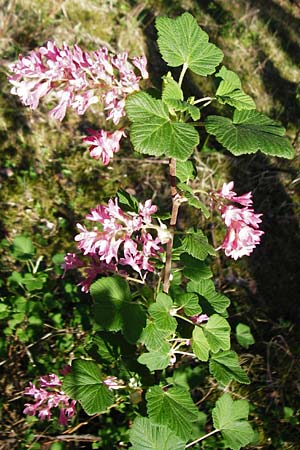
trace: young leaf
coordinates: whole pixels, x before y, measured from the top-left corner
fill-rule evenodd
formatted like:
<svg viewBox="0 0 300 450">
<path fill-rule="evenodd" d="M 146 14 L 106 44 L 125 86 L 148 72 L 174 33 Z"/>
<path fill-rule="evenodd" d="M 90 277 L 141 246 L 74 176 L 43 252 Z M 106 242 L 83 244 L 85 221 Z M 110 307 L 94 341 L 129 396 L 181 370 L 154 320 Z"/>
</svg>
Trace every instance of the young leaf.
<svg viewBox="0 0 300 450">
<path fill-rule="evenodd" d="M 234 107 L 239 110 L 244 110 L 255 109 L 256 106 L 253 100 L 249 95 L 245 94 L 241 87 L 241 83 L 239 77 L 233 71 L 228 70 L 224 65 L 219 72 L 215 74 L 216 77 L 220 77 L 222 80 L 218 88 L 216 93 L 216 97 L 220 103 L 226 103 Z"/>
<path fill-rule="evenodd" d="M 191 161 L 187 161 L 181 162 L 183 161 L 177 161 L 176 166 L 176 176 L 182 183 L 195 178 L 195 171 L 193 163 Z"/>
<path fill-rule="evenodd" d="M 119 204 L 123 206 L 126 211 L 128 211 L 138 213 L 139 207 L 137 199 L 126 191 L 122 189 L 118 189 L 117 193 Z"/>
<path fill-rule="evenodd" d="M 201 261 L 191 256 L 186 253 L 179 256 L 184 266 L 183 273 L 186 277 L 194 281 L 198 281 L 208 279 L 213 275 L 209 266 L 205 261 Z M 192 292 L 194 291 L 189 291 Z"/>
<path fill-rule="evenodd" d="M 214 427 L 220 430 L 225 442 L 225 446 L 233 450 L 240 450 L 240 448 L 244 447 L 251 442 L 254 436 L 253 430 L 247 421 L 249 413 L 249 406 L 246 400 L 238 400 L 234 401 L 228 393 L 226 393 L 216 401 L 216 405 L 212 412 Z"/>
<path fill-rule="evenodd" d="M 193 121 L 196 121 L 200 119 L 201 114 L 199 108 L 197 108 L 197 106 L 192 105 L 188 102 L 175 99 L 167 99 L 169 100 L 165 100 L 166 104 L 168 105 L 170 113 L 173 109 L 174 112 L 186 112 L 189 114 Z"/>
<path fill-rule="evenodd" d="M 126 111 L 131 122 L 132 122 L 130 136 L 135 150 L 139 152 L 157 156 L 165 155 L 183 161 L 189 157 L 199 142 L 199 137 L 198 133 L 193 126 L 187 123 L 172 121 L 169 116 L 168 108 L 161 100 L 155 99 L 145 92 L 139 92 L 128 97 L 126 104 Z"/>
<path fill-rule="evenodd" d="M 83 408 L 88 415 L 104 412 L 109 407 L 113 404 L 114 396 L 112 392 L 103 384 L 100 370 L 98 365 L 92 361 L 88 360 L 78 359 L 72 362 L 72 370 L 70 374 L 64 377 L 63 386 L 63 390 L 67 395 L 76 400 L 79 400 Z"/>
<path fill-rule="evenodd" d="M 214 284 L 211 280 L 205 280 L 203 279 L 199 281 L 192 281 L 188 283 L 187 288 L 188 292 L 195 292 L 201 295 L 207 300 L 217 313 L 222 313 L 226 310 L 230 303 L 230 300 L 224 295 L 220 293 L 216 292 Z"/>
<path fill-rule="evenodd" d="M 190 396 L 189 390 L 182 387 L 173 387 L 164 391 L 158 385 L 150 388 L 146 395 L 148 415 L 153 422 L 162 425 L 167 425 L 175 434 L 184 439 L 188 440 L 191 436 L 193 422 L 196 422 L 198 418 L 198 410 Z"/>
<path fill-rule="evenodd" d="M 177 321 L 170 313 L 173 307 L 173 303 L 171 297 L 163 293 L 159 293 L 156 299 L 156 302 L 151 305 L 149 309 L 149 312 L 152 318 L 154 319 L 155 325 L 159 330 L 163 330 L 165 332 L 169 332 L 170 334 L 174 333 L 177 327 Z"/>
<path fill-rule="evenodd" d="M 239 365 L 238 357 L 236 353 L 232 351 L 225 351 L 212 356 L 209 363 L 209 369 L 212 375 L 216 378 L 218 382 L 225 385 L 233 379 L 240 383 L 247 384 L 251 383 L 246 373 Z"/>
<path fill-rule="evenodd" d="M 207 340 L 205 336 L 202 328 L 196 326 L 193 331 L 192 340 L 192 347 L 193 351 L 197 357 L 200 361 L 208 361 L 209 355 L 209 350 L 210 348 Z"/>
<path fill-rule="evenodd" d="M 31 258 L 35 253 L 35 248 L 30 238 L 20 235 L 22 236 L 16 236 L 13 241 L 12 248 L 12 254 L 15 258 L 22 259 L 26 260 Z"/>
<path fill-rule="evenodd" d="M 218 141 L 233 154 L 237 156 L 243 154 L 255 153 L 259 150 L 267 155 L 284 157 L 290 159 L 294 156 L 294 151 L 292 145 L 284 135 L 286 130 L 277 123 L 263 114 L 253 110 L 236 111 L 234 111 L 233 120 L 225 117 L 217 116 L 208 116 L 205 121 L 205 125 L 207 132 L 215 136 Z"/>
<path fill-rule="evenodd" d="M 102 278 L 93 283 L 90 290 L 92 296 L 95 302 L 95 320 L 104 330 L 117 331 L 122 330 L 125 337 L 130 343 L 135 343 L 141 334 L 142 330 L 146 324 L 146 314 L 143 308 L 140 304 L 132 302 L 129 287 L 127 281 L 120 277 L 116 276 L 112 277 Z"/>
<path fill-rule="evenodd" d="M 208 42 L 209 37 L 198 25 L 196 20 L 190 13 L 185 13 L 176 19 L 172 19 L 165 17 L 158 17 L 156 20 L 156 27 L 158 31 L 158 46 L 164 60 L 172 67 L 177 67 L 184 64 L 196 74 L 204 76 L 211 74 L 215 71 L 216 66 L 220 63 L 223 58 L 223 54 L 221 50 L 214 45 Z"/>
<path fill-rule="evenodd" d="M 194 195 L 193 190 L 190 186 L 184 183 L 178 183 L 177 188 L 183 192 L 187 200 L 189 205 L 197 209 L 201 210 L 205 218 L 209 218 L 210 214 L 210 213 L 208 209 L 204 203 L 202 202 Z"/>
<path fill-rule="evenodd" d="M 188 232 L 185 236 L 182 242 L 182 247 L 181 245 L 182 250 L 195 258 L 204 261 L 208 255 L 215 256 L 215 251 L 213 247 L 209 244 L 207 238 L 201 230 L 197 230 L 196 232 Z"/>
<path fill-rule="evenodd" d="M 134 422 L 130 431 L 130 441 L 133 447 L 132 446 L 131 450 L 185 450 L 185 442 L 174 434 L 173 430 L 170 430 L 167 426 L 154 424 L 147 418 L 141 417 L 137 417 Z"/>
<path fill-rule="evenodd" d="M 239 344 L 243 347 L 247 349 L 251 345 L 255 343 L 255 341 L 250 328 L 249 326 L 242 323 L 239 323 L 236 328 L 236 337 Z"/>
<path fill-rule="evenodd" d="M 211 351 L 214 353 L 218 352 L 220 350 L 229 350 L 230 346 L 230 326 L 226 319 L 221 316 L 217 314 L 213 314 L 209 319 L 207 323 L 203 328 L 203 330 L 205 335 Z"/>
<path fill-rule="evenodd" d="M 162 99 L 164 103 L 168 103 L 169 100 L 174 100 L 174 99 L 183 101 L 184 99 L 183 92 L 181 88 L 178 83 L 172 77 L 171 73 L 170 72 L 165 76 L 163 78 L 163 84 Z"/>
<path fill-rule="evenodd" d="M 138 359 L 138 362 L 147 366 L 150 371 L 158 370 L 162 370 L 169 366 L 170 364 L 171 355 L 170 351 L 171 347 L 167 342 L 163 342 L 158 350 L 142 354 Z"/>
</svg>

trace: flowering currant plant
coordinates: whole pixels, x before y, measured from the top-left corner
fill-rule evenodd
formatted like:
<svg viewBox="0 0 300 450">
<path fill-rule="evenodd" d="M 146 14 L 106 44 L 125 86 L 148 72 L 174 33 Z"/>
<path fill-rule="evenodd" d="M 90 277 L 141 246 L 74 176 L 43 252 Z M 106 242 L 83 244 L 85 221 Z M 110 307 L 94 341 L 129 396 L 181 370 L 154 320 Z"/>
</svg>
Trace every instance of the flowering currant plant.
<svg viewBox="0 0 300 450">
<path fill-rule="evenodd" d="M 57 100 L 57 104 L 50 112 L 51 117 L 62 121 L 69 107 L 81 115 L 92 105 L 102 105 L 110 130 L 91 130 L 83 140 L 89 147 L 90 155 L 107 166 L 119 150 L 121 139 L 129 137 L 135 151 L 146 155 L 169 158 L 171 210 L 167 221 L 150 199 L 139 200 L 125 191 L 120 191 L 105 205 L 97 205 L 85 216 L 91 225 L 77 224 L 77 252 L 66 254 L 64 270 L 77 269 L 81 274 L 80 287 L 83 292 L 90 293 L 94 303 L 94 318 L 96 325 L 87 349 L 88 359 L 74 359 L 62 382 L 55 374 L 41 377 L 39 389 L 32 383 L 24 393 L 34 398 L 34 403 L 26 403 L 24 413 L 48 420 L 51 416 L 51 408 L 60 407 L 60 424 L 65 425 L 80 405 L 88 415 L 107 412 L 110 408 L 119 408 L 122 402 L 129 403 L 136 418 L 130 425 L 129 440 L 134 450 L 182 450 L 192 447 L 213 434 L 218 435 L 226 448 L 237 450 L 252 442 L 253 432 L 248 420 L 249 406 L 246 400 L 234 400 L 230 394 L 236 383 L 249 383 L 249 379 L 230 343 L 230 328 L 227 311 L 231 300 L 215 289 L 210 266 L 217 252 L 223 250 L 226 256 L 235 259 L 250 255 L 260 242 L 263 232 L 260 228 L 263 215 L 253 210 L 252 192 L 237 196 L 233 181 L 226 183 L 215 192 L 209 193 L 207 205 L 200 201 L 188 183 L 194 178 L 193 153 L 200 143 L 197 127 L 201 127 L 227 150 L 236 156 L 260 151 L 268 155 L 293 158 L 293 151 L 282 126 L 256 110 L 254 100 L 243 91 L 239 77 L 221 64 L 223 57 L 222 51 L 213 44 L 192 15 L 186 13 L 175 19 L 157 17 L 158 46 L 162 57 L 170 68 L 181 67 L 180 77 L 176 80 L 171 71 L 164 75 L 161 94 L 140 87 L 148 77 L 145 57 L 128 58 L 126 53 L 111 55 L 105 47 L 93 52 L 85 52 L 77 46 L 58 48 L 53 41 L 24 57 L 11 66 L 12 93 L 19 96 L 24 104 L 35 110 L 42 96 Z M 223 393 L 216 401 L 207 435 L 201 431 L 200 411 L 188 382 L 181 383 L 179 375 L 190 365 L 206 366 Z M 195 208 L 207 219 L 212 220 L 210 210 L 218 212 L 227 230 L 223 242 L 215 249 L 198 225 L 181 233 L 176 228 L 178 213 L 183 203 Z M 187 70 L 204 77 L 215 76 L 217 87 L 214 97 L 186 98 L 181 86 Z M 200 122 L 203 108 L 214 101 L 233 107 L 232 118 L 209 114 Z"/>
</svg>

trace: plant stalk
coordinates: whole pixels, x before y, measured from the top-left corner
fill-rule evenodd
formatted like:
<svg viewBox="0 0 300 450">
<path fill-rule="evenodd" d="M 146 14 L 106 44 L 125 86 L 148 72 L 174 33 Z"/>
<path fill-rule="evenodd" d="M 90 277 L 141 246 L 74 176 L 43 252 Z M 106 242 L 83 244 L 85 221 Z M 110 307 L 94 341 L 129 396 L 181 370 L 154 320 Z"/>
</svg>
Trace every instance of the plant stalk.
<svg viewBox="0 0 300 450">
<path fill-rule="evenodd" d="M 178 212 L 180 204 L 180 197 L 178 194 L 176 186 L 176 159 L 171 158 L 170 161 L 170 181 L 171 187 L 172 205 L 172 209 L 170 223 L 170 230 L 171 237 L 167 243 L 166 256 L 166 261 L 164 273 L 163 292 L 168 294 L 170 285 L 170 279 L 172 259 L 172 254 L 174 235 L 175 228 L 177 220 Z"/>
<path fill-rule="evenodd" d="M 221 430 L 218 429 L 216 429 L 211 432 L 203 436 L 192 442 L 187 445 L 186 445 L 185 449 L 187 449 L 195 445 L 205 439 L 215 434 Z"/>
</svg>

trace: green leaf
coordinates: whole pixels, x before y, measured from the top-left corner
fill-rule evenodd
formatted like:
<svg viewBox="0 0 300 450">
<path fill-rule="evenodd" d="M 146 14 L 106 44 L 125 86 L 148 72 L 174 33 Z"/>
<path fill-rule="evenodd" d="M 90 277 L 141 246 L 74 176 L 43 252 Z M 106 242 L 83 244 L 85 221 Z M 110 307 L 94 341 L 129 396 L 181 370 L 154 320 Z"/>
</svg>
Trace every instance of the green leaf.
<svg viewBox="0 0 300 450">
<path fill-rule="evenodd" d="M 169 337 L 170 333 L 169 330 L 163 330 L 158 328 L 156 322 L 148 320 L 147 319 L 147 323 L 145 328 L 144 328 L 139 340 L 140 342 L 144 344 L 149 351 L 156 351 L 160 349 L 165 341 L 165 338 Z"/>
<path fill-rule="evenodd" d="M 97 364 L 89 360 L 77 359 L 72 362 L 72 369 L 71 373 L 64 377 L 63 386 L 63 391 L 74 400 L 79 400 L 83 408 L 88 415 L 91 415 L 103 412 L 113 404 L 114 396 L 110 390 L 102 383 L 101 377 L 101 372 Z"/>
<path fill-rule="evenodd" d="M 237 354 L 232 351 L 225 351 L 212 356 L 209 363 L 209 369 L 212 375 L 216 378 L 218 382 L 224 385 L 228 383 L 232 380 L 236 380 L 237 382 L 249 385 L 250 381 L 245 371 L 240 367 Z"/>
<path fill-rule="evenodd" d="M 218 352 L 220 350 L 230 350 L 230 326 L 226 319 L 221 316 L 217 314 L 213 314 L 209 319 L 207 323 L 203 328 L 204 333 L 208 343 L 211 351 L 214 353 Z"/>
<path fill-rule="evenodd" d="M 147 366 L 150 371 L 158 370 L 162 370 L 170 365 L 171 356 L 172 356 L 170 351 L 171 347 L 167 342 L 163 342 L 158 350 L 143 354 L 138 358 L 138 362 Z"/>
<path fill-rule="evenodd" d="M 207 300 L 217 313 L 222 313 L 226 310 L 230 303 L 230 300 L 224 295 L 220 293 L 216 292 L 214 284 L 211 280 L 205 280 L 203 279 L 199 281 L 192 281 L 188 283 L 187 288 L 188 292 L 195 292 L 201 295 Z"/>
<path fill-rule="evenodd" d="M 294 151 L 292 145 L 284 135 L 286 130 L 277 123 L 263 114 L 253 110 L 236 111 L 234 111 L 233 120 L 225 117 L 217 116 L 208 116 L 205 121 L 205 125 L 207 132 L 215 136 L 218 141 L 226 148 L 235 155 L 255 153 L 259 150 L 267 155 L 284 157 L 290 159 L 294 156 Z"/>
<path fill-rule="evenodd" d="M 173 387 L 163 391 L 158 385 L 150 388 L 146 395 L 148 415 L 153 422 L 162 425 L 166 425 L 177 435 L 182 438 L 187 440 L 191 437 L 192 429 L 192 424 L 198 420 L 198 410 L 192 400 L 188 389 L 181 387 Z"/>
<path fill-rule="evenodd" d="M 193 163 L 190 161 L 177 161 L 176 166 L 176 176 L 180 181 L 181 182 L 185 182 L 191 179 L 195 179 L 195 169 Z"/>
<path fill-rule="evenodd" d="M 141 335 L 142 331 L 146 324 L 146 314 L 144 309 L 140 304 L 132 302 L 128 282 L 119 276 L 111 277 L 102 278 L 91 285 L 90 291 L 95 303 L 95 320 L 104 330 L 117 331 L 121 330 L 128 342 L 135 343 Z"/>
<path fill-rule="evenodd" d="M 209 255 L 215 256 L 215 251 L 213 247 L 209 244 L 207 238 L 201 230 L 197 230 L 196 232 L 188 232 L 182 242 L 182 247 L 183 251 L 196 258 L 203 261 Z"/>
<path fill-rule="evenodd" d="M 152 304 L 149 308 L 149 313 L 154 320 L 156 328 L 165 332 L 169 332 L 170 334 L 174 333 L 177 327 L 177 322 L 175 318 L 171 314 L 173 307 L 173 303 L 171 297 L 163 293 L 159 293 L 156 299 L 156 302 Z"/>
<path fill-rule="evenodd" d="M 13 241 L 12 248 L 12 252 L 13 256 L 19 259 L 25 259 L 23 260 L 30 259 L 35 253 L 35 248 L 30 238 L 20 235 L 22 236 L 16 236 Z"/>
<path fill-rule="evenodd" d="M 247 349 L 251 345 L 255 343 L 255 341 L 250 328 L 247 324 L 239 323 L 236 328 L 236 337 L 239 344 L 243 347 Z"/>
<path fill-rule="evenodd" d="M 212 412 L 214 427 L 220 430 L 224 439 L 226 447 L 228 447 L 233 450 L 238 450 L 251 442 L 254 436 L 253 430 L 247 421 L 249 412 L 249 406 L 246 400 L 238 400 L 234 401 L 228 393 L 226 393 L 216 401 L 216 405 Z"/>
<path fill-rule="evenodd" d="M 208 361 L 209 355 L 209 350 L 210 348 L 207 340 L 205 336 L 202 328 L 196 326 L 193 331 L 192 338 L 192 347 L 193 351 L 197 357 L 200 361 Z"/>
<path fill-rule="evenodd" d="M 177 188 L 183 192 L 189 205 L 197 209 L 201 210 L 205 218 L 209 218 L 210 214 L 209 210 L 208 209 L 204 203 L 202 202 L 194 195 L 193 190 L 190 186 L 184 183 L 178 183 Z"/>
<path fill-rule="evenodd" d="M 141 417 L 137 417 L 134 422 L 130 431 L 130 441 L 132 445 L 132 450 L 185 450 L 185 442 L 174 434 L 174 431 L 169 429 L 167 426 L 154 424 L 147 418 Z"/>
<path fill-rule="evenodd" d="M 175 304 L 180 307 L 184 309 L 184 311 L 185 315 L 189 316 L 193 316 L 201 313 L 203 311 L 202 310 L 199 304 L 199 300 L 197 294 L 191 293 L 184 293 L 182 294 L 176 295 L 175 300 Z"/>
<path fill-rule="evenodd" d="M 177 67 L 184 64 L 196 74 L 204 76 L 211 74 L 215 71 L 216 66 L 220 63 L 223 58 L 223 52 L 214 45 L 208 42 L 209 37 L 198 25 L 196 20 L 190 13 L 185 13 L 176 19 L 172 19 L 165 17 L 158 17 L 156 20 L 156 27 L 158 31 L 158 46 L 164 60 L 172 67 Z"/>
<path fill-rule="evenodd" d="M 128 211 L 138 213 L 139 208 L 138 201 L 137 199 L 126 191 L 122 189 L 117 190 L 117 195 L 119 203 L 119 204 L 123 206 L 126 211 Z"/>
<path fill-rule="evenodd" d="M 183 272 L 186 277 L 194 281 L 198 281 L 206 279 L 213 277 L 211 276 L 213 275 L 209 266 L 206 262 L 202 261 L 191 256 L 185 253 L 180 256 L 181 262 L 183 263 L 184 267 Z"/>
<path fill-rule="evenodd" d="M 223 78 L 216 92 L 216 97 L 220 103 L 226 103 L 234 107 L 239 110 L 244 110 L 255 109 L 256 106 L 252 98 L 243 91 L 241 87 L 241 83 L 238 75 L 223 66 L 219 72 L 214 75 L 217 77 Z"/>
<path fill-rule="evenodd" d="M 186 112 L 189 114 L 193 121 L 195 121 L 199 120 L 201 115 L 200 111 L 198 107 L 190 104 L 188 102 L 175 99 L 168 99 L 166 102 L 169 108 L 169 111 L 171 114 L 177 112 Z"/>
<path fill-rule="evenodd" d="M 161 100 L 155 99 L 145 92 L 138 92 L 128 97 L 126 101 L 126 111 L 130 120 L 132 122 L 130 136 L 135 150 L 139 152 L 157 156 L 165 155 L 171 157 L 184 161 L 189 157 L 199 142 L 199 134 L 191 124 L 170 120 L 168 108 Z"/>
<path fill-rule="evenodd" d="M 183 101 L 184 99 L 183 92 L 181 88 L 178 83 L 173 78 L 170 72 L 165 76 L 163 78 L 163 85 L 162 98 L 163 102 L 168 104 L 169 99 L 170 100 L 179 100 Z"/>
</svg>

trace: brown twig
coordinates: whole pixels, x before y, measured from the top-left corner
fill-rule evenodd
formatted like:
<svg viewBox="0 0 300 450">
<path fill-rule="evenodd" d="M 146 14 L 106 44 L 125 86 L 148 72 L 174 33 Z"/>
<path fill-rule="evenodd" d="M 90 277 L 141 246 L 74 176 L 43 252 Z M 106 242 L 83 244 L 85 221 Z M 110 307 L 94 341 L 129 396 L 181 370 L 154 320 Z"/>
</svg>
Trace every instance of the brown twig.
<svg viewBox="0 0 300 450">
<path fill-rule="evenodd" d="M 170 283 L 170 279 L 172 259 L 172 254 L 174 235 L 175 228 L 177 220 L 178 212 L 180 204 L 180 197 L 177 191 L 176 182 L 176 160 L 171 158 L 170 163 L 170 181 L 171 187 L 172 205 L 172 209 L 170 223 L 170 232 L 171 236 L 167 244 L 166 255 L 166 261 L 164 275 L 163 292 L 168 293 L 169 291 Z"/>
</svg>

